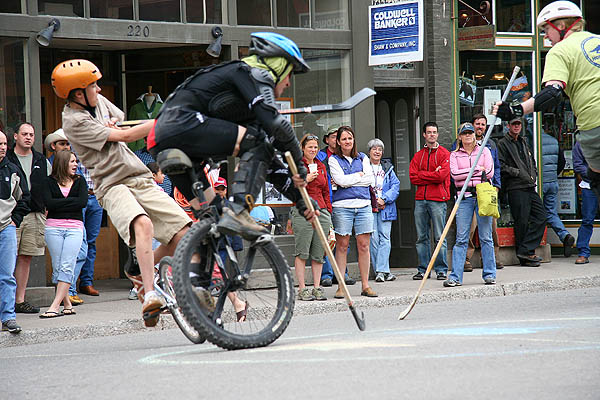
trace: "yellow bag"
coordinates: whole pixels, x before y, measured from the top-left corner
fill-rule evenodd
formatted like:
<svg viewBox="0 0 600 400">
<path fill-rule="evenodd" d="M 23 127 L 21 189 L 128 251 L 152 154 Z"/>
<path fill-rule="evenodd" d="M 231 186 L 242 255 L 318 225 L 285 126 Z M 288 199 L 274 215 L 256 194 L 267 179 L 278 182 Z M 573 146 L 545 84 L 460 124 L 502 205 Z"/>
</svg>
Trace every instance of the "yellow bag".
<svg viewBox="0 0 600 400">
<path fill-rule="evenodd" d="M 492 216 L 495 218 L 499 218 L 498 197 L 497 190 L 490 183 L 486 181 L 485 172 L 482 172 L 482 183 L 476 185 L 477 200 L 479 211 L 479 216 Z"/>
</svg>

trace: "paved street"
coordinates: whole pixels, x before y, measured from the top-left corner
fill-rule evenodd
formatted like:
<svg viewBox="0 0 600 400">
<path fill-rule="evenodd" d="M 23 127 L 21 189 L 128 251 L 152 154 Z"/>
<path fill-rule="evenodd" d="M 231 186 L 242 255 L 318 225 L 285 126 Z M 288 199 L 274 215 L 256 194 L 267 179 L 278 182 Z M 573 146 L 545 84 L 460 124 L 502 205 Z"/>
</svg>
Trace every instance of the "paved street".
<svg viewBox="0 0 600 400">
<path fill-rule="evenodd" d="M 526 295 L 483 298 L 417 305 L 405 321 L 396 321 L 402 306 L 366 310 L 367 331 L 359 332 L 348 312 L 295 316 L 285 334 L 275 344 L 263 349 L 228 352 L 209 344 L 193 345 L 176 329 L 25 346 L 4 348 L 0 354 L 0 371 L 5 383 L 1 397 L 31 399 L 67 397 L 84 393 L 96 398 L 137 399 L 143 396 L 204 398 L 287 399 L 312 398 L 351 399 L 597 399 L 600 392 L 600 288 L 590 288 Z"/>
</svg>

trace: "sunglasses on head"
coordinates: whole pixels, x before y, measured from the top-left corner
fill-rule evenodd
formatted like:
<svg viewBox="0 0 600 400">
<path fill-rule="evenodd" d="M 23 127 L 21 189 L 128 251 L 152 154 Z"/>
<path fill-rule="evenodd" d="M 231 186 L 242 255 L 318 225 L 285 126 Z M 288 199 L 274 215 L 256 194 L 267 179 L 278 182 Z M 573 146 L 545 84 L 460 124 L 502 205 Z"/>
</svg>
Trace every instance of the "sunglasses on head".
<svg viewBox="0 0 600 400">
<path fill-rule="evenodd" d="M 314 135 L 310 135 L 306 137 L 305 141 L 312 140 L 317 140 L 317 141 L 319 140 L 318 136 Z"/>
</svg>

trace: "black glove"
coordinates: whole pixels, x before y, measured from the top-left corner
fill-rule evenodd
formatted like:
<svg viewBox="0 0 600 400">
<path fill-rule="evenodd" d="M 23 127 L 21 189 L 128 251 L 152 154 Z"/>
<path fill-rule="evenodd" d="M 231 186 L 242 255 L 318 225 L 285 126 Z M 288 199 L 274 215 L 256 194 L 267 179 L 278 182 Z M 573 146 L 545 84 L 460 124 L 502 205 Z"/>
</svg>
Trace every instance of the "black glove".
<svg viewBox="0 0 600 400">
<path fill-rule="evenodd" d="M 307 206 L 303 198 L 300 198 L 296 203 L 296 207 L 301 215 L 304 217 L 304 212 L 307 210 Z M 315 210 L 319 210 L 320 209 L 317 202 L 314 199 L 310 198 L 311 202 Z"/>
<path fill-rule="evenodd" d="M 298 163 L 297 164 L 298 173 L 302 179 L 306 180 L 307 174 L 307 170 L 304 164 L 304 162 L 300 161 L 302 162 Z"/>
<path fill-rule="evenodd" d="M 502 102 L 499 107 L 496 115 L 501 119 L 505 121 L 509 121 L 515 118 L 519 118 L 523 116 L 523 108 L 520 104 L 515 106 L 511 106 L 506 102 Z"/>
</svg>

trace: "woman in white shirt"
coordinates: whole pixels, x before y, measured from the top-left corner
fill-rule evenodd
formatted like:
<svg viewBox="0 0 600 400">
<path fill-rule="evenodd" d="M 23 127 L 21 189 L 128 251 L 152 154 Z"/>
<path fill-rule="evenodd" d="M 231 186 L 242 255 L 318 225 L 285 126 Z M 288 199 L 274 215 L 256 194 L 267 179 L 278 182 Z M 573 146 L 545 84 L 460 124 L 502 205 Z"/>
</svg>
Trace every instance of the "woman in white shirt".
<svg viewBox="0 0 600 400">
<path fill-rule="evenodd" d="M 370 237 L 373 230 L 373 217 L 369 187 L 374 184 L 373 174 L 371 170 L 369 158 L 363 153 L 357 151 L 353 129 L 347 126 L 343 126 L 338 129 L 336 153 L 328 159 L 331 174 L 333 195 L 332 204 L 333 209 L 332 218 L 337 241 L 336 250 L 336 259 L 341 275 L 346 270 L 347 252 L 350 236 L 353 230 L 356 236 L 358 253 L 358 261 L 362 287 L 361 296 L 377 297 L 376 293 L 369 287 L 368 280 L 370 260 Z M 342 292 L 339 287 L 334 298 L 343 298 Z"/>
</svg>

